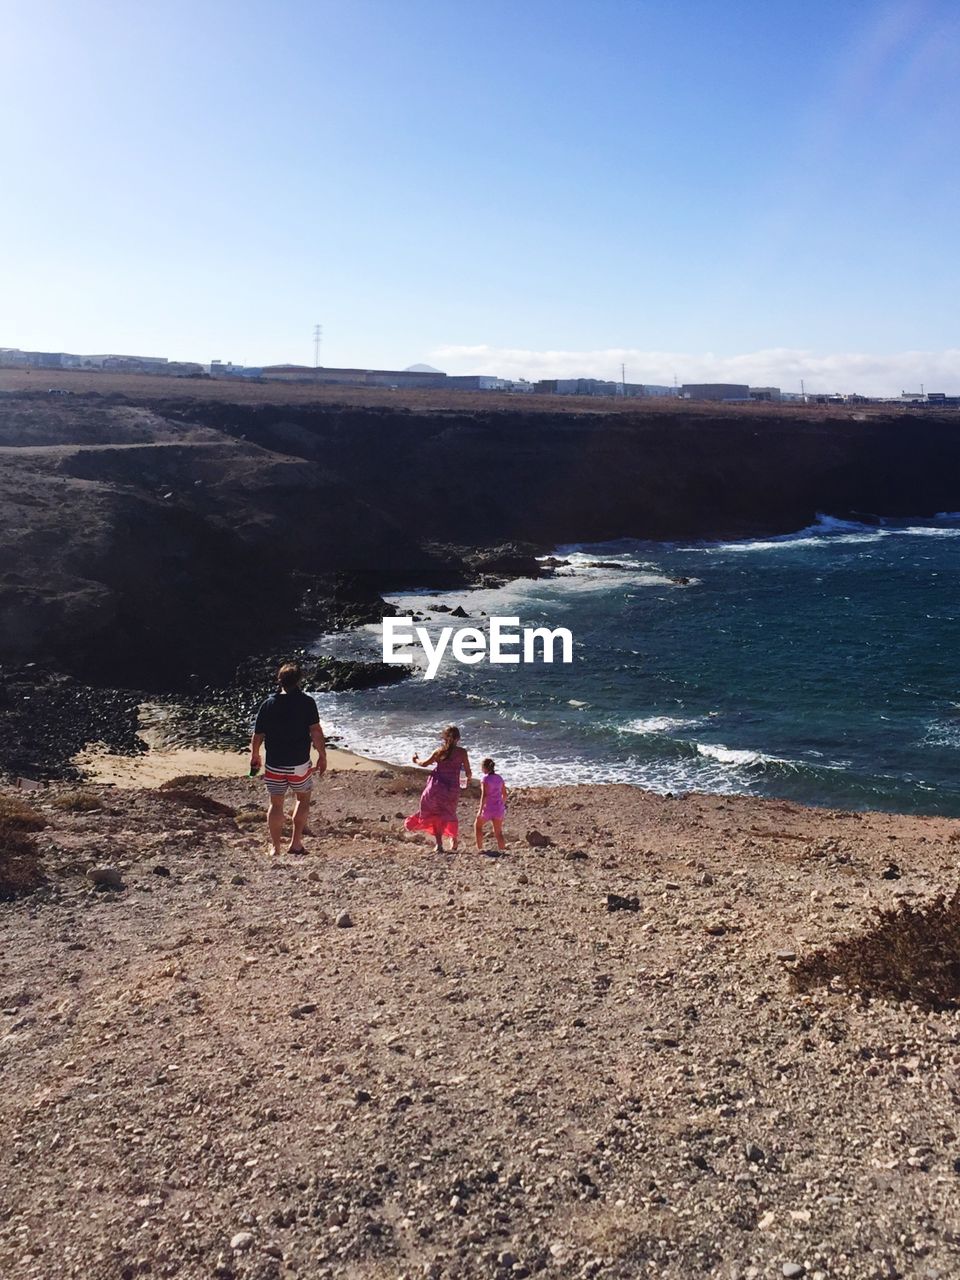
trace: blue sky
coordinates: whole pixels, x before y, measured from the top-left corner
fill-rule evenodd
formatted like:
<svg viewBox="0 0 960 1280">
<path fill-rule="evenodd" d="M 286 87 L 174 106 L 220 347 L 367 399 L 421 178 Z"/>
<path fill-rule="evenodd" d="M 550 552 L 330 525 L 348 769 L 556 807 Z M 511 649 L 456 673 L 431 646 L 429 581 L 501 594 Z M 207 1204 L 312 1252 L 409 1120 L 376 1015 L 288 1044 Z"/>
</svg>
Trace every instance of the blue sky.
<svg viewBox="0 0 960 1280">
<path fill-rule="evenodd" d="M 960 391 L 960 340 L 956 336 L 960 8 L 947 0 L 777 0 L 367 0 L 261 3 L 5 0 L 0 35 L 0 113 L 4 133 L 0 189 L 0 345 L 248 362 L 312 361 L 312 324 L 324 324 L 323 363 L 400 367 L 422 359 L 453 372 L 617 375 L 621 359 L 635 382 L 719 376 L 792 385 L 802 375 L 840 390 L 898 390 L 914 381 Z"/>
</svg>

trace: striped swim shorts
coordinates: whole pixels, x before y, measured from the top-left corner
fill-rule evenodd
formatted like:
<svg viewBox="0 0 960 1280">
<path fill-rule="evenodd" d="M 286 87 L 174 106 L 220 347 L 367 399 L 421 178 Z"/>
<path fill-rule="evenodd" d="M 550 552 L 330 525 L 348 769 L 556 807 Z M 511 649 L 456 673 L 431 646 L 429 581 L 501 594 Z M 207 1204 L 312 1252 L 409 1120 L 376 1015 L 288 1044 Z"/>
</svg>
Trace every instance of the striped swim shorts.
<svg viewBox="0 0 960 1280">
<path fill-rule="evenodd" d="M 295 766 L 266 766 L 263 776 L 268 793 L 272 796 L 283 796 L 289 790 L 298 795 L 309 794 L 313 786 L 313 769 L 309 761 Z"/>
</svg>

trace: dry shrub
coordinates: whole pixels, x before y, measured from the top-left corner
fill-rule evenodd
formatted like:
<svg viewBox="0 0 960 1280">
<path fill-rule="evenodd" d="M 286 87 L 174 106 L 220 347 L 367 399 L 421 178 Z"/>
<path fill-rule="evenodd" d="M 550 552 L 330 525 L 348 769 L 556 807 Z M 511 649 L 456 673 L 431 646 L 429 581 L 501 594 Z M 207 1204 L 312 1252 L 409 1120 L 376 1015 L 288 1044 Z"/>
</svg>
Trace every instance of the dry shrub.
<svg viewBox="0 0 960 1280">
<path fill-rule="evenodd" d="M 259 808 L 255 809 L 245 809 L 236 813 L 235 820 L 238 825 L 244 826 L 256 823 L 258 824 L 264 822 L 264 808 Z"/>
<path fill-rule="evenodd" d="M 960 999 L 960 888 L 948 898 L 942 895 L 925 905 L 902 904 L 878 913 L 873 928 L 809 955 L 798 964 L 791 978 L 795 990 L 806 991 L 838 979 L 845 987 L 869 998 L 874 996 L 912 1002 L 924 1008 L 939 1010 L 956 1006 Z"/>
<path fill-rule="evenodd" d="M 211 782 L 211 777 L 202 775 L 181 775 L 163 782 L 157 789 L 161 791 L 181 790 L 196 791 L 205 789 Z"/>
<path fill-rule="evenodd" d="M 46 819 L 34 808 L 18 796 L 4 793 L 0 798 L 0 829 L 5 828 L 22 831 L 29 830 L 40 830 L 47 826 Z"/>
<path fill-rule="evenodd" d="M 41 885 L 44 879 L 36 849 L 33 832 L 46 826 L 46 821 L 37 811 L 17 797 L 5 795 L 0 797 L 0 899 L 7 899 L 32 891 Z"/>
<path fill-rule="evenodd" d="M 105 802 L 95 793 L 88 791 L 78 790 L 59 795 L 54 799 L 53 804 L 58 808 L 69 812 L 82 813 L 104 810 Z"/>
</svg>

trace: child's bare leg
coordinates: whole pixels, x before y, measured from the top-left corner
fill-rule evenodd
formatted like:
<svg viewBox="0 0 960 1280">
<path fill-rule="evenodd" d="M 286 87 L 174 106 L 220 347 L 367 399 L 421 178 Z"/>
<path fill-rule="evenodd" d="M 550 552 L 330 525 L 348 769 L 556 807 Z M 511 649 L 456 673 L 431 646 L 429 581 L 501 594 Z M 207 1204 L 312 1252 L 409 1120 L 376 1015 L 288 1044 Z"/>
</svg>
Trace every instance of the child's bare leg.
<svg viewBox="0 0 960 1280">
<path fill-rule="evenodd" d="M 502 819 L 493 819 L 492 824 L 498 848 L 501 852 L 506 849 L 506 845 L 502 829 Z"/>
<path fill-rule="evenodd" d="M 474 827 L 477 851 L 483 851 L 483 840 L 484 822 L 480 817 L 476 817 Z"/>
</svg>

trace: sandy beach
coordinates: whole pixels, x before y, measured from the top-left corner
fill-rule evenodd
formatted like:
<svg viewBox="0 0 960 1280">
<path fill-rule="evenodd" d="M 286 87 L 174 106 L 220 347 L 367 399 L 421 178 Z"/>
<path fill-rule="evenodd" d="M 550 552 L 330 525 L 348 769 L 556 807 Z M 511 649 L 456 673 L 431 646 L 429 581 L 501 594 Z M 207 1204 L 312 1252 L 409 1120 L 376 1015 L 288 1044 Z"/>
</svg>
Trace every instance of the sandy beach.
<svg viewBox="0 0 960 1280">
<path fill-rule="evenodd" d="M 879 909 L 927 902 L 956 884 L 958 821 L 840 812 L 732 797 L 660 797 L 627 786 L 521 789 L 510 806 L 507 856 L 437 856 L 400 833 L 424 780 L 421 772 L 346 762 L 319 782 L 305 858 L 265 858 L 261 783 L 231 774 L 240 758 L 226 758 L 218 775 L 171 790 L 102 783 L 2 795 L 48 824 L 34 835 L 46 883 L 33 895 L 0 905 L 0 1069 L 3 1073 L 0 1272 L 30 1280 L 165 1276 L 279 1280 L 290 1277 L 635 1277 L 948 1277 L 958 1273 L 960 1016 L 825 987 L 794 992 L 790 972 L 806 955 L 871 928 Z M 156 756 L 142 765 L 156 776 L 199 766 L 198 756 Z M 93 867 L 118 871 L 122 888 L 95 890 L 85 874 Z M 461 827 L 468 832 L 474 803 L 461 800 Z"/>
<path fill-rule="evenodd" d="M 75 756 L 72 761 L 91 782 L 123 788 L 154 788 L 182 776 L 201 776 L 216 779 L 242 778 L 248 773 L 249 753 L 166 746 L 152 746 L 143 756 L 127 756 L 89 748 Z M 328 770 L 336 772 L 377 770 L 383 767 L 380 763 L 344 750 L 327 747 Z"/>
</svg>

